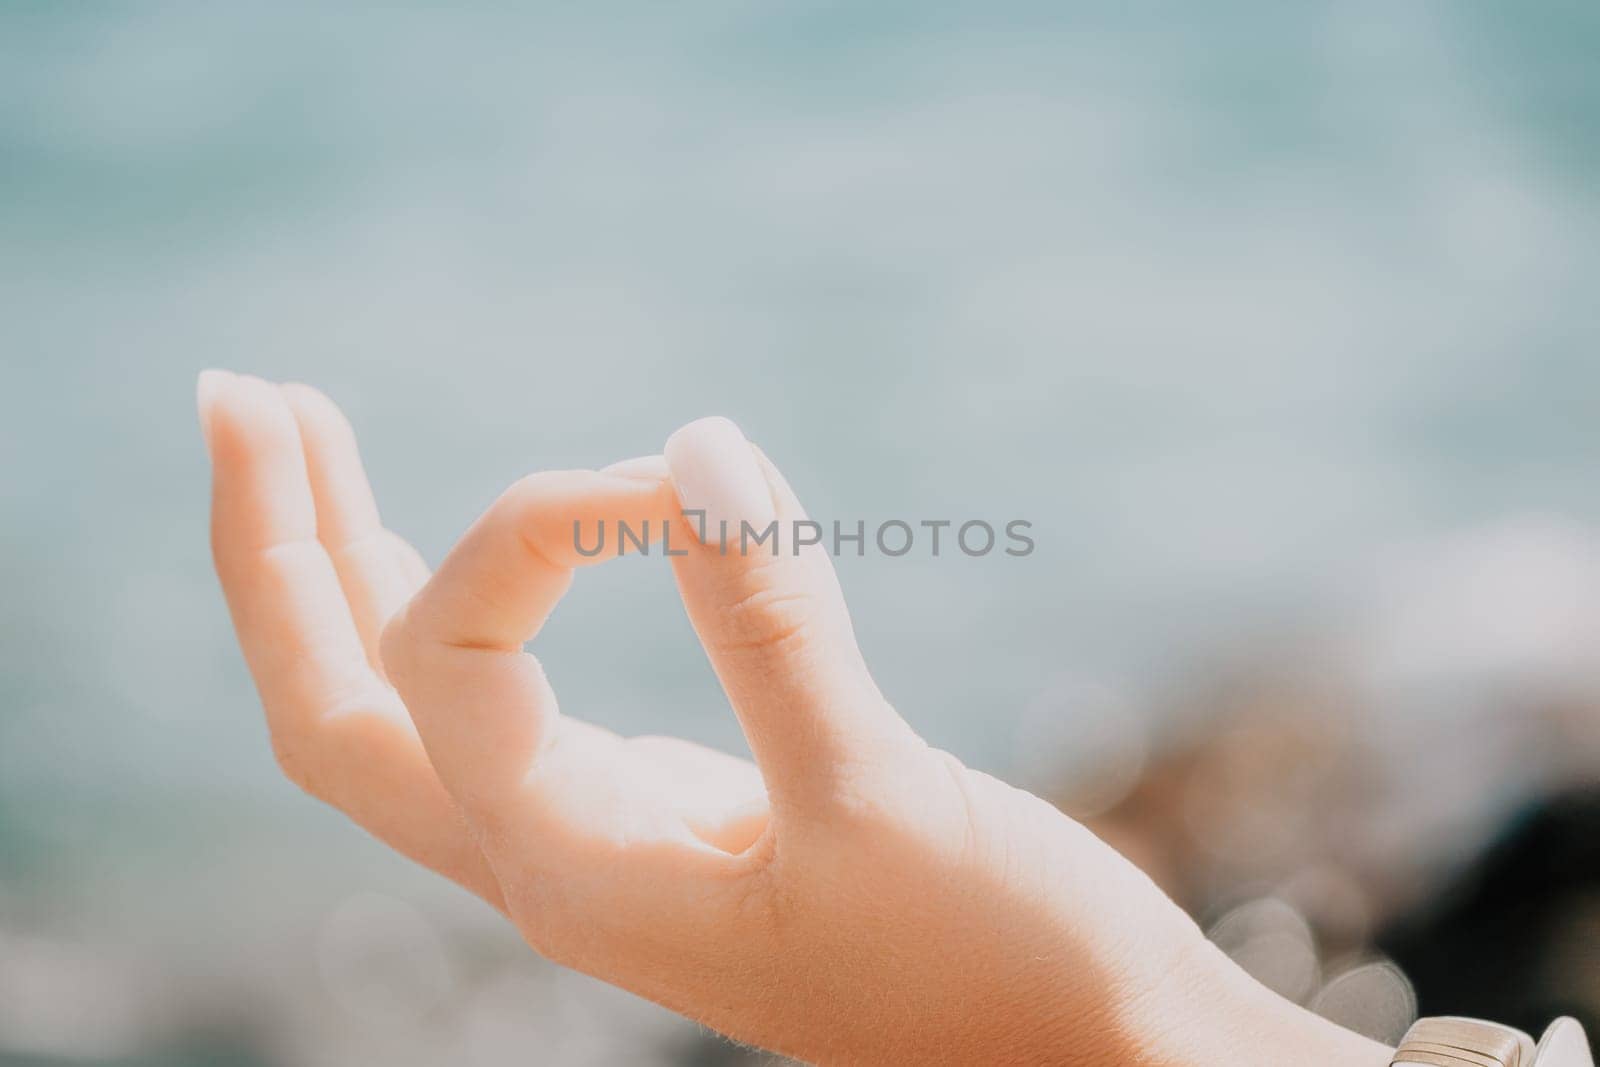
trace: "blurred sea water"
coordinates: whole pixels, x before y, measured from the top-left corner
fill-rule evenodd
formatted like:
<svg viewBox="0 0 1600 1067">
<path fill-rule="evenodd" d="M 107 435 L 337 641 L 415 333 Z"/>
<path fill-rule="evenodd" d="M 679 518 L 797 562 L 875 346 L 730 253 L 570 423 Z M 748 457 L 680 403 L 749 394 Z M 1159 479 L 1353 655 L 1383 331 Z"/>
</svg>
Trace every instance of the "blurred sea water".
<svg viewBox="0 0 1600 1067">
<path fill-rule="evenodd" d="M 533 1035 L 567 1034 L 562 1063 L 711 1055 L 658 1013 L 524 963 L 491 919 L 282 784 L 208 564 L 205 461 L 192 410 L 195 373 L 211 365 L 322 385 L 352 416 L 387 520 L 435 561 L 495 492 L 524 472 L 648 454 L 689 418 L 727 413 L 779 463 L 818 519 L 1029 519 L 1039 548 L 1031 557 L 841 559 L 860 638 L 886 692 L 929 739 L 990 770 L 1011 771 L 1029 702 L 1074 678 L 1139 693 L 1179 678 L 1209 650 L 1324 616 L 1388 548 L 1531 512 L 1590 527 L 1600 519 L 1600 7 L 1558 2 L 1200 6 L 1107 13 L 1068 5 L 629 5 L 542 9 L 17 5 L 0 7 L 0 578 L 0 1001 L 0 1053 L 127 1063 L 158 1038 L 203 1062 L 373 1062 L 372 1032 L 431 1018 L 384 1055 L 428 1063 L 466 1047 L 482 1063 Z M 678 733 L 738 751 L 743 744 L 656 558 L 586 572 L 538 646 L 568 711 L 624 730 Z M 349 1021 L 374 1003 L 343 952 L 400 943 L 410 981 L 366 1028 Z"/>
</svg>

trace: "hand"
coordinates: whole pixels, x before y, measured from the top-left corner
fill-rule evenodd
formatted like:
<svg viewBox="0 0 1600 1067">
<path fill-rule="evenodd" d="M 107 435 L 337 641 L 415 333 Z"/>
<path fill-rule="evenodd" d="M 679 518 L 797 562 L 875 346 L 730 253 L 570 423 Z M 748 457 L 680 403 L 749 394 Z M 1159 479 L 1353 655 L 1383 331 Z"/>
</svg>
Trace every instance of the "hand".
<svg viewBox="0 0 1600 1067">
<path fill-rule="evenodd" d="M 430 578 L 412 550 L 381 526 L 348 426 L 328 399 L 307 388 L 213 373 L 202 378 L 200 408 L 215 469 L 213 537 L 217 567 L 287 775 L 404 853 L 457 881 L 505 912 L 538 952 L 664 1004 L 735 1038 L 801 1058 L 842 1063 L 1318 1064 L 1384 1067 L 1387 1051 L 1270 995 L 1209 946 L 1191 921 L 1131 864 L 1055 809 L 924 744 L 879 693 L 861 657 L 829 558 L 821 548 L 719 552 L 718 519 L 789 529 L 804 512 L 777 470 L 725 420 L 702 420 L 676 432 L 660 455 L 602 470 L 530 475 L 497 499 Z M 561 714 L 537 660 L 523 650 L 588 559 L 576 549 L 619 522 L 655 530 L 670 516 L 673 563 L 683 601 L 756 757 L 753 764 L 669 737 L 624 738 Z M 679 508 L 706 511 L 709 544 Z"/>
</svg>

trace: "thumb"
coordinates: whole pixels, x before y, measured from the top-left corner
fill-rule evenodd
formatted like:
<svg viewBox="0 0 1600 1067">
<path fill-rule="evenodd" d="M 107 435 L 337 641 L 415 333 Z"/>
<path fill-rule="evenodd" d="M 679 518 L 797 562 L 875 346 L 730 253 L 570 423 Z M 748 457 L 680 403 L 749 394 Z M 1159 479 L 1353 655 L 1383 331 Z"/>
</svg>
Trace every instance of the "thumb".
<svg viewBox="0 0 1600 1067">
<path fill-rule="evenodd" d="M 707 417 L 675 431 L 665 446 L 665 459 L 684 514 L 673 561 L 680 591 L 693 625 L 732 704 L 764 777 L 775 810 L 826 799 L 854 770 L 895 749 L 917 743 L 915 736 L 881 695 L 865 666 L 819 526 L 810 522 L 784 479 L 730 420 Z"/>
</svg>

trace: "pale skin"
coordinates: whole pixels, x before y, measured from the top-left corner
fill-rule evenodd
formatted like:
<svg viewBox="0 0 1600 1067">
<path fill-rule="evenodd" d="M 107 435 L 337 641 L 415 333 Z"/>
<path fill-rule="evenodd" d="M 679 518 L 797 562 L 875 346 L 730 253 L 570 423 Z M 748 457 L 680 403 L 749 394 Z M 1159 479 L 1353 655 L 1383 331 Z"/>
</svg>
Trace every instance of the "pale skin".
<svg viewBox="0 0 1600 1067">
<path fill-rule="evenodd" d="M 777 469 L 726 420 L 700 420 L 673 434 L 662 454 L 598 470 L 536 473 L 512 485 L 465 534 L 436 572 L 381 522 L 349 425 L 329 398 L 308 387 L 210 371 L 200 380 L 200 415 L 213 465 L 212 541 L 217 570 L 267 717 L 274 750 L 287 776 L 405 855 L 455 881 L 506 915 L 536 952 L 665 1005 L 735 1039 L 804 1060 L 832 1064 L 935 1063 L 1385 1067 L 1390 1051 L 1272 996 L 1211 947 L 1192 922 L 1133 865 L 1056 809 L 925 744 L 880 693 L 863 660 L 826 551 L 723 553 L 681 511 L 787 523 L 805 513 Z M 537 633 L 582 566 L 600 562 L 576 551 L 572 527 L 666 519 L 681 598 L 754 754 L 754 763 L 674 738 L 618 736 L 560 710 L 537 658 Z"/>
</svg>

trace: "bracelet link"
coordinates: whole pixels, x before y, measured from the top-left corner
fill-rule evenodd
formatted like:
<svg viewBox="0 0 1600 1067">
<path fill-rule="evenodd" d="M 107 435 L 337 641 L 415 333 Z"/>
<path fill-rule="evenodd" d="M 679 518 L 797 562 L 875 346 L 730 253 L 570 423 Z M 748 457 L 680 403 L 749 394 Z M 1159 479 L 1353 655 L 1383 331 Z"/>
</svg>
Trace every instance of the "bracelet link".
<svg viewBox="0 0 1600 1067">
<path fill-rule="evenodd" d="M 1391 1060 L 1391 1066 L 1413 1064 L 1425 1067 L 1532 1067 L 1534 1048 L 1531 1038 L 1517 1030 L 1477 1020 L 1457 1017 L 1435 1017 L 1420 1020 L 1407 1032 Z"/>
</svg>

